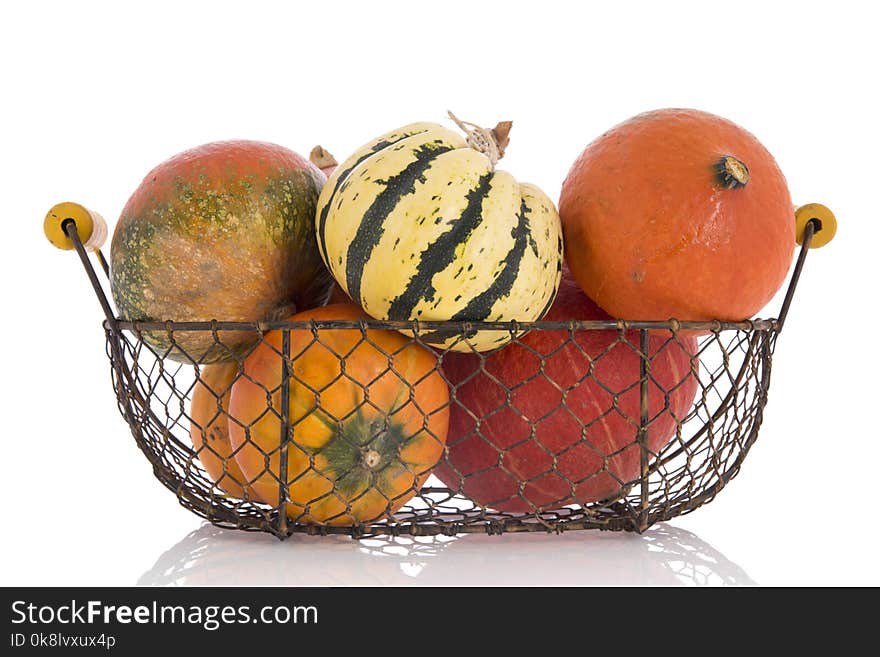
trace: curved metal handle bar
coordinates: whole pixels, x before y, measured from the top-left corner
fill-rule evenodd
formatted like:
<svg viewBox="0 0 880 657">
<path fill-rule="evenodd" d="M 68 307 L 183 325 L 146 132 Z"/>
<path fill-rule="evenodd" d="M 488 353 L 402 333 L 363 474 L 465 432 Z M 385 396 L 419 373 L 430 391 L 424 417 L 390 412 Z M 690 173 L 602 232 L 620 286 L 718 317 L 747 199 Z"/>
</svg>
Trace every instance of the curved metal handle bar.
<svg viewBox="0 0 880 657">
<path fill-rule="evenodd" d="M 803 240 L 787 291 L 782 304 L 776 323 L 776 329 L 777 333 L 781 332 L 783 326 L 789 310 L 804 264 L 814 234 L 822 229 L 820 220 L 813 218 L 807 223 L 805 227 Z"/>
<path fill-rule="evenodd" d="M 89 279 L 101 305 L 107 320 L 111 325 L 116 323 L 116 319 L 105 293 L 78 233 L 75 220 L 71 218 L 67 218 L 62 223 L 62 229 L 67 236 L 71 241 L 85 269 Z M 109 277 L 109 267 L 103 255 L 99 250 L 95 250 L 104 271 L 105 275 Z"/>
</svg>

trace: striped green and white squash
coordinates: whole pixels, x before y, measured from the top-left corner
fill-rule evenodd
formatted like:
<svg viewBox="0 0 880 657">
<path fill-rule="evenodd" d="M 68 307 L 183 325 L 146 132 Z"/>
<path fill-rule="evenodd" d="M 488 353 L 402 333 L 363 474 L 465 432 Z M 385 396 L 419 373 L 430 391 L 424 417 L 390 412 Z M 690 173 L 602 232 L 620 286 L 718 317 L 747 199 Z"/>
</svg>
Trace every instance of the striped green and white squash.
<svg viewBox="0 0 880 657">
<path fill-rule="evenodd" d="M 517 182 L 509 173 L 495 169 L 490 157 L 470 145 L 459 133 L 434 123 L 415 123 L 381 136 L 360 148 L 336 169 L 319 196 L 316 215 L 318 249 L 339 285 L 374 318 L 395 320 L 533 321 L 541 318 L 553 302 L 560 281 L 563 253 L 561 225 L 554 203 L 536 186 Z M 421 333 L 422 340 L 436 346 L 462 351 L 487 351 L 501 346 L 511 339 L 509 331 L 475 331 L 464 340 L 447 332 Z"/>
</svg>

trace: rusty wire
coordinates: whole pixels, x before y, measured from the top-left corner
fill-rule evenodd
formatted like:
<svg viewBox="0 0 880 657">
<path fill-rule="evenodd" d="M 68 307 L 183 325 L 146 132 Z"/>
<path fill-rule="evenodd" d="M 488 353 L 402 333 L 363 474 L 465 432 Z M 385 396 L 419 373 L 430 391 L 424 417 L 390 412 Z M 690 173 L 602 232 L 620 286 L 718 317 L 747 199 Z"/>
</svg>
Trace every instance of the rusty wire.
<svg viewBox="0 0 880 657">
<path fill-rule="evenodd" d="M 368 520 L 326 524 L 305 521 L 285 512 L 286 489 L 278 472 L 270 472 L 278 483 L 279 504 L 233 497 L 219 487 L 205 470 L 190 439 L 192 395 L 202 370 L 195 357 L 188 363 L 167 359 L 168 352 L 156 352 L 144 338 L 152 331 L 165 330 L 171 348 L 183 351 L 174 338 L 176 331 L 210 331 L 221 348 L 223 329 L 252 330 L 256 344 L 263 343 L 267 330 L 308 331 L 315 345 L 329 331 L 353 331 L 361 342 L 372 343 L 367 330 L 399 328 L 396 322 L 325 321 L 317 322 L 243 326 L 214 321 L 207 327 L 190 324 L 105 322 L 107 346 L 119 408 L 158 479 L 175 494 L 183 506 L 218 526 L 271 533 L 282 538 L 299 531 L 314 534 L 347 534 L 353 537 L 542 531 L 553 532 L 590 528 L 641 532 L 656 522 L 691 512 L 710 500 L 736 476 L 758 433 L 766 400 L 776 333 L 772 320 L 731 325 L 666 322 L 647 323 L 595 322 L 494 324 L 489 328 L 510 330 L 514 345 L 522 345 L 523 331 L 566 331 L 565 345 L 578 346 L 580 337 L 591 331 L 617 332 L 611 347 L 593 357 L 577 383 L 597 380 L 593 371 L 616 345 L 632 349 L 644 364 L 643 371 L 626 390 L 607 390 L 612 405 L 605 413 L 623 413 L 616 405 L 621 396 L 641 388 L 663 400 L 662 413 L 669 413 L 672 390 L 662 388 L 652 377 L 651 366 L 657 355 L 640 350 L 639 336 L 662 336 L 661 344 L 680 344 L 679 332 L 702 328 L 697 351 L 691 355 L 688 375 L 696 384 L 695 398 L 684 415 L 676 417 L 672 439 L 655 454 L 639 439 L 647 416 L 625 418 L 633 424 L 632 444 L 643 453 L 644 474 L 620 483 L 620 493 L 612 499 L 560 505 L 558 509 L 532 506 L 528 511 L 503 511 L 471 501 L 466 491 L 470 475 L 454 468 L 459 480 L 442 484 L 435 479 L 404 493 L 413 497 L 392 515 L 380 513 Z M 433 330 L 459 331 L 463 337 L 474 329 L 470 324 L 435 323 L 419 325 L 413 321 L 411 342 L 420 343 L 420 335 Z M 577 420 L 582 431 L 564 449 L 589 442 L 593 423 Z M 304 449 L 295 421 L 288 423 L 289 449 Z M 267 412 L 284 421 L 289 409 L 272 407 L 271 396 L 283 391 L 267 389 Z M 498 411 L 519 413 L 513 396 L 518 385 L 512 386 Z M 523 441 L 499 450 L 498 462 L 480 471 L 504 466 L 505 451 L 522 445 Z M 553 354 L 535 355 L 541 362 L 536 375 L 554 383 L 542 366 Z M 443 375 L 450 387 L 452 406 L 462 385 Z M 237 356 L 238 377 L 248 377 L 242 368 L 247 354 Z M 286 354 L 287 371 L 293 372 L 296 354 Z M 521 480 L 519 491 L 541 477 L 533 475 Z M 339 354 L 340 376 L 345 376 L 345 354 Z M 549 457 L 554 471 L 561 451 Z M 477 355 L 482 376 L 486 354 Z M 541 420 L 531 420 L 531 439 Z M 442 372 L 443 353 L 439 353 L 437 371 Z M 393 354 L 389 354 L 389 371 L 394 372 Z M 449 445 L 440 462 L 449 458 Z M 206 440 L 200 450 L 210 449 Z M 219 400 L 224 391 L 214 391 Z M 479 428 L 473 436 L 482 438 Z"/>
</svg>

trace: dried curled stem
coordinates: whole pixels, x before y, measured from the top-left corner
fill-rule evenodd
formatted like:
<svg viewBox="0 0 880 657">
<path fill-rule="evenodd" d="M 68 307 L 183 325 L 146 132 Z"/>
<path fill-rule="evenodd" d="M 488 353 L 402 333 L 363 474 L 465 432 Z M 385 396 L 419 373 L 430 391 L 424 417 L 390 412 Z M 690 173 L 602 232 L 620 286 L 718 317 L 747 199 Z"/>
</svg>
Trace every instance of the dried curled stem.
<svg viewBox="0 0 880 657">
<path fill-rule="evenodd" d="M 309 160 L 319 168 L 324 169 L 330 167 L 334 167 L 338 165 L 338 163 L 331 153 L 318 144 L 310 151 Z"/>
<path fill-rule="evenodd" d="M 509 142 L 509 134 L 512 127 L 512 121 L 501 121 L 491 131 L 475 124 L 458 119 L 452 112 L 448 111 L 449 118 L 466 134 L 468 145 L 478 151 L 486 155 L 490 161 L 493 168 L 502 157 Z"/>
</svg>

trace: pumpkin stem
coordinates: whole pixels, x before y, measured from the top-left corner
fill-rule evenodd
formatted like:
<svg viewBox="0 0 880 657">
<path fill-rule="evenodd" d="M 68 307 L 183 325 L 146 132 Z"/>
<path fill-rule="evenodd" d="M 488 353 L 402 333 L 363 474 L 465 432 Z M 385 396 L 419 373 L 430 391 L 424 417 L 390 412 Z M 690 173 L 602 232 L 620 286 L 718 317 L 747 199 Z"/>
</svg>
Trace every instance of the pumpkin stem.
<svg viewBox="0 0 880 657">
<path fill-rule="evenodd" d="M 460 120 L 451 111 L 447 111 L 450 118 L 466 134 L 468 145 L 478 151 L 486 155 L 489 159 L 493 168 L 502 157 L 509 142 L 509 134 L 512 127 L 512 121 L 501 121 L 493 129 L 489 130 L 472 123 Z"/>
<path fill-rule="evenodd" d="M 319 145 L 316 145 L 311 151 L 309 155 L 309 160 L 316 166 L 322 170 L 329 167 L 334 167 L 338 166 L 338 163 L 332 154 Z"/>
<path fill-rule="evenodd" d="M 747 184 L 750 176 L 747 166 L 740 160 L 730 155 L 726 155 L 721 157 L 715 166 L 716 175 L 720 183 L 727 188 L 732 189 L 743 187 Z"/>
<path fill-rule="evenodd" d="M 367 468 L 372 469 L 379 465 L 381 461 L 381 454 L 377 451 L 373 449 L 370 449 L 365 451 L 363 455 L 363 461 Z"/>
</svg>

